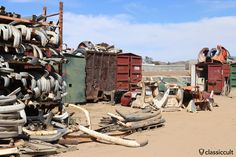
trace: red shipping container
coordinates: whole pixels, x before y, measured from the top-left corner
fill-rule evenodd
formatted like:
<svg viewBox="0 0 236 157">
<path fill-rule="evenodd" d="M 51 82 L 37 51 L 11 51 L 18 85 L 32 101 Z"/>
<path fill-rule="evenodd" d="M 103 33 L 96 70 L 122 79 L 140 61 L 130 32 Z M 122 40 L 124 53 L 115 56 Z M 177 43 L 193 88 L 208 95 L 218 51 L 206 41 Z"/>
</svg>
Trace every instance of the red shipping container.
<svg viewBox="0 0 236 157">
<path fill-rule="evenodd" d="M 133 91 L 137 89 L 139 89 L 139 87 L 137 87 L 137 83 L 142 80 L 142 57 L 134 54 L 132 53 L 122 53 L 117 55 L 117 61 L 116 86 L 117 90 L 124 90 Z"/>
</svg>

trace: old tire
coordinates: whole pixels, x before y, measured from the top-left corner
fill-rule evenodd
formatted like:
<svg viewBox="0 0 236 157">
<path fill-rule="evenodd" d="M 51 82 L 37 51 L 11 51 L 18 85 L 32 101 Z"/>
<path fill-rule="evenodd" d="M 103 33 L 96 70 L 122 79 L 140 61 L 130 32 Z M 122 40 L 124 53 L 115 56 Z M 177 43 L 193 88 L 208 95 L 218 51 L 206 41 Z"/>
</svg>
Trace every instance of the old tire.
<svg viewBox="0 0 236 157">
<path fill-rule="evenodd" d="M 24 119 L 20 119 L 18 120 L 0 120 L 0 126 L 23 126 L 25 124 L 25 120 Z"/>
<path fill-rule="evenodd" d="M 5 114 L 0 114 L 0 119 L 19 119 L 20 118 L 20 114 L 17 112 L 13 113 Z"/>
<path fill-rule="evenodd" d="M 0 138 L 8 138 L 17 137 L 18 135 L 18 131 L 3 131 L 1 132 L 0 133 Z"/>
<path fill-rule="evenodd" d="M 4 106 L 0 106 L 0 114 L 5 113 L 10 113 L 19 111 L 24 109 L 25 108 L 25 104 L 21 103 L 20 104 L 12 105 Z"/>
<path fill-rule="evenodd" d="M 8 127 L 10 126 L 0 126 L 0 132 L 7 131 L 18 131 L 18 127 L 16 126 Z"/>
</svg>

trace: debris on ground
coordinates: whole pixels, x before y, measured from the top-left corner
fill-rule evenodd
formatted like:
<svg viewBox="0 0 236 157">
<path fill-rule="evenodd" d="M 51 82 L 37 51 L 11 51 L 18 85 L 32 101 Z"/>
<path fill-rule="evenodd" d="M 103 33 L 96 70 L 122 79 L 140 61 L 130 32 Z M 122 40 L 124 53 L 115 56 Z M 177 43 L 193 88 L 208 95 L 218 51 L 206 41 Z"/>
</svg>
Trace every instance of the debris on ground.
<svg viewBox="0 0 236 157">
<path fill-rule="evenodd" d="M 103 126 L 100 130 L 100 131 L 105 132 L 111 132 L 116 131 L 127 132 L 127 133 L 131 132 L 131 133 L 144 130 L 155 128 L 162 126 L 164 126 L 165 120 L 162 116 L 161 111 L 160 109 L 154 109 L 151 107 L 146 107 L 143 109 L 138 109 L 138 111 L 131 113 L 126 113 L 117 109 L 116 112 L 118 114 L 108 113 L 109 116 L 107 117 L 103 117 L 100 121 L 101 125 Z"/>
</svg>

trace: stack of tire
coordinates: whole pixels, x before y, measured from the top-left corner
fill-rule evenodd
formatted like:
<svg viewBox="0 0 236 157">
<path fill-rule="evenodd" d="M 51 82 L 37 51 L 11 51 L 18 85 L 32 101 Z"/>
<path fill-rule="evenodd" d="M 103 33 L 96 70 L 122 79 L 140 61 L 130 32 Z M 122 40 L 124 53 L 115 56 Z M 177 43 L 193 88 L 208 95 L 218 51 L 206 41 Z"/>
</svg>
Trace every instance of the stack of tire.
<svg viewBox="0 0 236 157">
<path fill-rule="evenodd" d="M 22 131 L 22 127 L 26 122 L 26 117 L 24 109 L 25 108 L 25 104 L 19 100 L 18 101 L 16 95 L 11 95 L 3 96 L 5 95 L 0 95 L 0 139 L 17 137 Z"/>
</svg>

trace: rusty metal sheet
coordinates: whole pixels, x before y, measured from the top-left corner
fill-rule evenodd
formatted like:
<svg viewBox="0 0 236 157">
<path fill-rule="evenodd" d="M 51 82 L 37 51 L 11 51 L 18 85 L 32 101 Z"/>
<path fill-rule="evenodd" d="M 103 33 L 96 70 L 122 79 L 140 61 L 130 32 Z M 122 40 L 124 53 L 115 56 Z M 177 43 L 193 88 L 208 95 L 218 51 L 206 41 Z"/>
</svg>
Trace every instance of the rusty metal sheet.
<svg viewBox="0 0 236 157">
<path fill-rule="evenodd" d="M 209 64 L 208 67 L 208 92 L 211 92 L 209 91 L 214 90 L 215 93 L 221 93 L 223 90 L 225 83 L 227 83 L 228 80 L 230 76 L 230 68 L 229 64 Z"/>
<path fill-rule="evenodd" d="M 230 75 L 230 68 L 229 64 L 215 63 L 215 62 L 213 63 L 200 63 L 196 65 L 198 78 L 199 77 L 201 77 L 205 79 L 205 87 L 206 91 L 211 92 L 213 89 L 215 93 L 218 94 L 222 93 L 226 82 L 227 85 Z"/>
<path fill-rule="evenodd" d="M 116 89 L 116 83 L 115 85 L 116 79 L 116 58 L 117 54 L 113 53 L 108 53 L 102 52 L 104 53 L 93 51 L 87 51 L 85 56 L 86 60 L 86 96 L 87 100 L 95 100 L 95 101 L 102 97 L 104 92 L 107 91 L 111 91 Z"/>
<path fill-rule="evenodd" d="M 221 93 L 223 86 L 224 81 L 222 75 L 222 65 L 220 64 L 216 64 L 218 65 L 208 65 L 208 92 L 209 92 L 213 90 L 214 90 L 215 93 Z"/>
<path fill-rule="evenodd" d="M 230 75 L 230 65 L 228 64 L 223 64 L 223 68 L 222 66 L 223 70 L 223 77 L 229 77 Z"/>
</svg>

